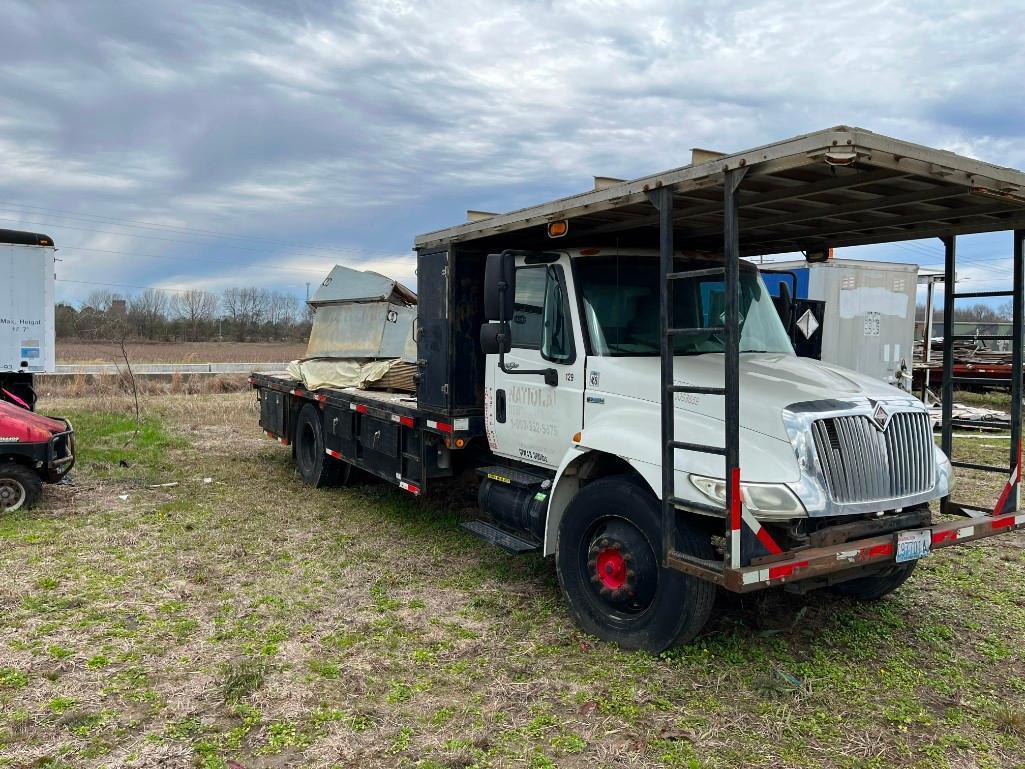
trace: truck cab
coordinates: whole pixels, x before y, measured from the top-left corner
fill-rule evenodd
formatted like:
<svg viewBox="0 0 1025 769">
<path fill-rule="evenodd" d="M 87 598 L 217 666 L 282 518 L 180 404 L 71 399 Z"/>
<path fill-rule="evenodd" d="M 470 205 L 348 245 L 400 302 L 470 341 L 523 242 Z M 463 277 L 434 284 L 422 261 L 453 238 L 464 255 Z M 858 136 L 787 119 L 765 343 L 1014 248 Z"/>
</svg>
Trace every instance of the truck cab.
<svg viewBox="0 0 1025 769">
<path fill-rule="evenodd" d="M 659 426 L 659 334 L 658 253 L 579 248 L 539 256 L 516 255 L 508 353 L 486 357 L 485 420 L 489 444 L 495 455 L 557 471 L 555 490 L 567 472 L 600 453 L 624 462 L 657 493 L 660 475 Z M 926 407 L 905 391 L 852 371 L 795 355 L 783 323 L 756 267 L 746 263 L 741 266 L 740 406 L 742 490 L 745 506 L 754 518 L 799 532 L 805 519 L 882 514 L 924 504 L 948 493 L 951 465 L 933 440 Z M 693 277 L 677 281 L 674 291 L 674 317 L 691 328 L 709 328 L 708 332 L 674 339 L 676 383 L 713 388 L 724 379 L 724 340 L 714 327 L 721 326 L 725 295 L 722 275 L 699 273 L 722 265 L 714 256 L 679 255 L 673 268 L 700 271 Z M 695 503 L 695 512 L 708 515 L 708 505 L 724 505 L 726 488 L 721 457 L 679 450 L 675 465 L 677 496 Z M 677 393 L 674 398 L 675 432 L 691 441 L 723 445 L 722 399 L 713 394 Z M 552 551 L 560 510 L 550 510 L 546 550 Z"/>
</svg>

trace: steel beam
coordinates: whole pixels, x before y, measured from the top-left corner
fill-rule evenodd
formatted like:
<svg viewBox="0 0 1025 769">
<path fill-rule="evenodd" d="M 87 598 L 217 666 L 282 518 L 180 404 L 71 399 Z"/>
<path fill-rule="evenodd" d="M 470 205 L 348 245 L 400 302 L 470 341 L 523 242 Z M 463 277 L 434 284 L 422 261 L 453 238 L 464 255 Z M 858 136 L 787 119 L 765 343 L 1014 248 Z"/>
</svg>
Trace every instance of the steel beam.
<svg viewBox="0 0 1025 769">
<path fill-rule="evenodd" d="M 1003 506 L 997 513 L 1013 512 L 1019 509 L 1020 497 L 1022 421 L 1023 335 L 1025 285 L 1025 259 L 1022 254 L 1025 243 L 1025 230 L 1014 230 L 1013 235 L 1013 271 L 1012 324 L 1011 417 L 1011 433 L 1009 466 L 1011 470 L 1011 478 L 1008 482 L 1011 486 L 1008 494 L 1002 496 Z"/>
<path fill-rule="evenodd" d="M 945 256 L 943 323 L 943 376 L 941 400 L 941 448 L 948 458 L 952 458 L 953 370 L 953 321 L 954 313 L 956 269 L 956 240 L 954 236 L 946 236 L 940 239 L 944 243 Z M 949 494 L 941 499 L 941 511 L 946 513 L 950 498 Z"/>
<path fill-rule="evenodd" d="M 660 276 L 659 281 L 660 323 L 660 391 L 662 446 L 662 497 L 662 520 L 663 542 L 662 561 L 668 563 L 669 554 L 675 550 L 676 511 L 672 501 L 675 494 L 674 485 L 675 453 L 675 430 L 674 397 L 665 390 L 674 383 L 674 359 L 673 350 L 674 340 L 670 331 L 673 327 L 672 297 L 673 293 L 670 274 L 674 272 L 673 213 L 674 198 L 672 188 L 662 187 L 653 191 L 650 198 L 658 209 L 659 229 Z"/>
<path fill-rule="evenodd" d="M 724 366 L 725 391 L 724 414 L 725 437 L 724 444 L 726 491 L 726 541 L 730 543 L 728 563 L 730 568 L 738 568 L 745 563 L 741 552 L 740 513 L 742 502 L 740 498 L 739 435 L 739 346 L 741 331 L 739 319 L 740 238 L 738 189 L 748 169 L 738 168 L 724 172 L 724 190 L 723 253 L 725 272 L 725 295 L 726 302 Z"/>
</svg>

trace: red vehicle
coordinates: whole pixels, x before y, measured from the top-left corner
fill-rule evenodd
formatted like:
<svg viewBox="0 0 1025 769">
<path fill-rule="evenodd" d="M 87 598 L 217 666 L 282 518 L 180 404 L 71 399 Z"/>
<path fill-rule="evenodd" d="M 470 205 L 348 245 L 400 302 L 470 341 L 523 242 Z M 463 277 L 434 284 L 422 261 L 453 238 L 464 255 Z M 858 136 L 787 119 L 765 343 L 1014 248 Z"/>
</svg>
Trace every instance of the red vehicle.
<svg viewBox="0 0 1025 769">
<path fill-rule="evenodd" d="M 32 507 L 40 499 L 43 483 L 56 483 L 66 476 L 72 467 L 75 459 L 74 433 L 71 423 L 66 420 L 43 416 L 11 403 L 0 400 L 0 513 Z"/>
</svg>

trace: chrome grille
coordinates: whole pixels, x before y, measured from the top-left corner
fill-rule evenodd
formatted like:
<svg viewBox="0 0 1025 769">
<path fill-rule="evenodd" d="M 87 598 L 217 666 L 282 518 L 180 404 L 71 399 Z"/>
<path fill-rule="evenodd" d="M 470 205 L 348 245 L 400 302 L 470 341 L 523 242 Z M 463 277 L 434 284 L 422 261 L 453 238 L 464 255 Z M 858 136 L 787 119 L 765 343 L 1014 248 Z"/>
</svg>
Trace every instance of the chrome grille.
<svg viewBox="0 0 1025 769">
<path fill-rule="evenodd" d="M 932 430 L 928 414 L 921 412 L 896 412 L 890 419 L 884 431 L 880 431 L 869 417 L 860 415 L 836 417 L 814 421 L 811 428 L 822 472 L 833 500 L 840 503 L 860 502 L 901 498 L 930 490 L 936 482 Z"/>
</svg>

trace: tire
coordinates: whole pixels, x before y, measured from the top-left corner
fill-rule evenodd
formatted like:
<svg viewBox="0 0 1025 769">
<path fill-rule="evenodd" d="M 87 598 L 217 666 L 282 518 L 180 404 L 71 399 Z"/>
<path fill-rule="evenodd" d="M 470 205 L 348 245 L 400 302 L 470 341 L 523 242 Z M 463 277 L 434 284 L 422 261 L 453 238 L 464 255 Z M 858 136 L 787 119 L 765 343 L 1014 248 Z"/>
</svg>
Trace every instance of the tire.
<svg viewBox="0 0 1025 769">
<path fill-rule="evenodd" d="M 348 478 L 350 465 L 328 456 L 325 450 L 323 422 L 320 411 L 315 404 L 306 404 L 301 410 L 296 423 L 294 441 L 296 466 L 300 475 L 306 484 L 316 488 L 339 485 Z"/>
<path fill-rule="evenodd" d="M 560 524 L 556 550 L 556 567 L 562 591 L 578 624 L 586 632 L 625 648 L 658 653 L 672 646 L 688 642 L 700 632 L 711 615 L 716 593 L 713 583 L 661 566 L 661 505 L 650 490 L 626 476 L 612 476 L 586 485 L 570 503 Z M 701 558 L 714 558 L 711 542 L 688 522 L 678 521 L 676 549 Z"/>
<path fill-rule="evenodd" d="M 898 588 L 910 577 L 914 570 L 917 562 L 913 561 L 907 563 L 893 566 L 877 573 L 853 579 L 832 585 L 828 589 L 835 594 L 858 601 L 875 601 L 884 597 Z"/>
<path fill-rule="evenodd" d="M 23 509 L 29 509 L 37 504 L 42 494 L 42 482 L 38 475 L 29 468 L 13 462 L 0 464 L 0 513 L 12 512 Z"/>
</svg>

